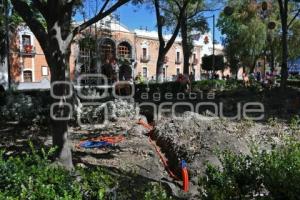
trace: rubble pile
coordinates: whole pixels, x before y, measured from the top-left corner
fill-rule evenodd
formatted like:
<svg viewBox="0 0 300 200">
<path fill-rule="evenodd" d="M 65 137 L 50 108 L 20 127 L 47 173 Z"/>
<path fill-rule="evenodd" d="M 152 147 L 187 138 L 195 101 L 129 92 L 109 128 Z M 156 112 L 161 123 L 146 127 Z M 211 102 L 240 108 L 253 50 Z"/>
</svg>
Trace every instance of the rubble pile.
<svg viewBox="0 0 300 200">
<path fill-rule="evenodd" d="M 198 178 L 204 174 L 205 168 L 207 162 L 222 167 L 216 151 L 229 150 L 236 153 L 249 154 L 251 143 L 256 142 L 261 148 L 269 149 L 272 143 L 281 141 L 281 134 L 287 133 L 287 127 L 281 123 L 257 123 L 249 121 L 235 121 L 223 119 L 213 116 L 209 113 L 204 116 L 193 112 L 186 112 L 180 117 L 165 117 L 155 122 L 155 129 L 152 135 L 152 139 L 160 149 L 164 156 L 168 161 L 168 166 L 180 179 L 181 175 L 181 169 L 180 164 L 182 160 L 186 161 L 188 165 L 188 171 L 191 185 L 189 194 L 195 196 L 198 192 L 197 188 Z M 170 187 L 174 196 L 181 196 L 181 181 L 176 183 L 169 175 L 163 165 L 160 157 L 157 153 L 155 148 L 149 143 L 149 129 L 137 123 L 141 119 L 147 123 L 148 116 L 143 116 L 139 114 L 149 113 L 144 110 L 140 111 L 134 104 L 125 100 L 114 100 L 90 110 L 90 112 L 103 113 L 105 104 L 110 121 L 107 126 L 101 129 L 91 129 L 85 134 L 73 130 L 72 141 L 74 147 L 84 137 L 90 137 L 121 135 L 125 135 L 125 140 L 111 148 L 87 150 L 74 148 L 74 152 L 80 152 L 80 163 L 98 165 L 109 167 L 132 172 L 156 181 L 162 181 Z"/>
<path fill-rule="evenodd" d="M 165 154 L 169 161 L 170 166 L 179 177 L 180 175 L 180 163 L 183 159 L 188 163 L 189 173 L 191 175 L 191 179 L 196 185 L 198 176 L 203 174 L 205 169 L 205 165 L 207 162 L 222 167 L 217 155 L 217 151 L 229 150 L 237 153 L 250 154 L 250 150 L 251 144 L 255 143 L 258 144 L 261 149 L 270 149 L 272 143 L 280 143 L 280 133 L 287 132 L 286 127 L 282 126 L 271 126 L 268 124 L 255 123 L 247 121 L 243 122 L 236 122 L 223 119 L 216 117 L 209 117 L 190 112 L 185 112 L 181 118 L 166 118 L 158 122 L 154 134 L 154 138 Z"/>
<path fill-rule="evenodd" d="M 110 116 L 110 119 L 113 119 L 121 117 L 126 117 L 130 119 L 136 119 L 139 114 L 140 110 L 139 107 L 135 106 L 135 104 L 130 102 L 126 100 L 118 99 L 113 100 L 115 101 L 111 101 L 107 102 L 108 112 Z"/>
<path fill-rule="evenodd" d="M 74 115 L 75 113 L 74 119 L 76 119 L 82 123 L 88 126 L 92 126 L 94 124 L 102 124 L 105 119 L 110 121 L 113 122 L 118 121 L 118 118 L 122 117 L 123 118 L 127 118 L 130 120 L 137 119 L 139 116 L 139 107 L 135 106 L 135 104 L 130 102 L 126 100 L 118 99 L 113 100 L 115 101 L 109 101 L 105 103 L 95 103 L 91 102 L 91 103 L 80 104 L 75 110 Z"/>
</svg>

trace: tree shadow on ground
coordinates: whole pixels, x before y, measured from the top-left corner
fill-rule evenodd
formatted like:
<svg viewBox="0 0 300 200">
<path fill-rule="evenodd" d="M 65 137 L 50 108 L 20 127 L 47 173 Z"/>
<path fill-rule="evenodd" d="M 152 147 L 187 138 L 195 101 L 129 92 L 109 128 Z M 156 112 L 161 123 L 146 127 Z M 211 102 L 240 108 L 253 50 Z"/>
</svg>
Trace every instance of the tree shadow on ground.
<svg viewBox="0 0 300 200">
<path fill-rule="evenodd" d="M 99 169 L 99 167 L 106 173 L 112 176 L 117 183 L 117 184 L 114 188 L 110 190 L 110 199 L 127 200 L 138 200 L 145 199 L 145 193 L 151 191 L 152 187 L 152 184 L 161 184 L 161 185 L 166 191 L 168 195 L 168 196 L 172 196 L 172 190 L 171 189 L 167 184 L 163 182 L 159 183 L 156 180 L 130 172 L 126 172 L 122 170 L 112 167 L 101 166 L 93 165 L 89 163 L 85 163 L 86 167 L 87 167 L 92 170 L 98 167 Z M 180 198 L 173 196 L 172 198 L 176 200 Z"/>
<path fill-rule="evenodd" d="M 32 148 L 31 150 L 30 143 L 31 143 L 35 149 L 43 149 L 41 148 L 47 149 L 51 147 L 49 146 L 45 146 L 45 141 L 49 138 L 50 134 L 48 129 L 49 128 L 40 126 L 42 127 L 37 128 L 31 125 L 26 124 L 10 123 L 0 123 L 0 139 L 1 137 L 0 144 L 0 149 L 5 150 L 7 156 L 14 156 L 28 154 L 32 153 Z"/>
</svg>

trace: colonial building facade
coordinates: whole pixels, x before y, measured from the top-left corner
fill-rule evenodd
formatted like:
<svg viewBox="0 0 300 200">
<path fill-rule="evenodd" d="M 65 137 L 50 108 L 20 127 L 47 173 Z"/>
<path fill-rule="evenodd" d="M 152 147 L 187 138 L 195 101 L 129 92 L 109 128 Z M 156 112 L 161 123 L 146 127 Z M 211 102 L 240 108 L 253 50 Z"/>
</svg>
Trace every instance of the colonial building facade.
<svg viewBox="0 0 300 200">
<path fill-rule="evenodd" d="M 139 74 L 148 80 L 155 79 L 159 44 L 156 31 L 137 30 L 131 31 L 125 26 L 113 18 L 107 18 L 88 29 L 82 34 L 76 37 L 75 42 L 71 45 L 70 70 L 72 80 L 75 80 L 80 74 L 87 73 L 99 74 L 103 72 L 103 66 L 106 64 L 118 65 L 118 78 L 122 79 L 126 76 L 132 79 Z M 11 71 L 11 81 L 19 89 L 46 89 L 50 87 L 50 71 L 43 52 L 39 43 L 28 27 L 24 26 L 18 29 L 11 41 L 10 55 Z M 164 62 L 164 68 L 163 70 L 165 81 L 171 81 L 176 79 L 176 76 L 183 72 L 183 55 L 181 43 L 181 39 L 178 37 L 166 56 Z M 190 70 L 194 75 L 196 80 L 200 79 L 203 72 L 201 69 L 201 61 L 203 56 L 212 54 L 212 42 L 208 33 L 195 38 L 193 52 L 190 61 Z M 216 54 L 223 54 L 223 47 L 220 45 L 216 45 Z M 87 35 L 94 39 L 84 44 L 81 43 Z M 166 40 L 170 38 L 169 34 L 164 36 Z M 84 45 L 89 43 L 89 46 Z M 122 68 L 122 65 L 127 66 Z"/>
</svg>

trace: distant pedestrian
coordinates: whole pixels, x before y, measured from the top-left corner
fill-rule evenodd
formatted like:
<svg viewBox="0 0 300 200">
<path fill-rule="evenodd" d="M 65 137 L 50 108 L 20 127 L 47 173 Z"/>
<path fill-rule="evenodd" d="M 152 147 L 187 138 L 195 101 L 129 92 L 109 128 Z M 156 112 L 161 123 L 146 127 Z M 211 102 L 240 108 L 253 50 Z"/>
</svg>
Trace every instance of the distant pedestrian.
<svg viewBox="0 0 300 200">
<path fill-rule="evenodd" d="M 261 74 L 258 70 L 258 72 L 256 72 L 256 79 L 259 83 L 261 80 Z"/>
<path fill-rule="evenodd" d="M 243 79 L 244 85 L 246 87 L 248 87 L 250 86 L 250 81 L 248 76 L 247 73 L 243 73 L 242 77 L 243 75 Z"/>
<path fill-rule="evenodd" d="M 188 86 L 190 86 L 190 82 L 187 76 L 183 75 L 184 74 L 179 74 L 177 77 L 177 78 L 176 82 L 180 84 L 179 89 L 180 92 L 186 92 L 188 91 L 190 87 Z"/>
<path fill-rule="evenodd" d="M 191 72 L 190 71 L 189 80 L 191 81 L 195 81 L 195 77 L 193 73 Z"/>
</svg>

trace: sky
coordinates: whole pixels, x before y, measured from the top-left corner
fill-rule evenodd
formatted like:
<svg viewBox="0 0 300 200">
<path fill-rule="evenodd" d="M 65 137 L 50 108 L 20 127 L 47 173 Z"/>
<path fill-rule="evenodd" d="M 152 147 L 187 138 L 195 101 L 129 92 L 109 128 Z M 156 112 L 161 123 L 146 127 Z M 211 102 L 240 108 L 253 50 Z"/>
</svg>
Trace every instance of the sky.
<svg viewBox="0 0 300 200">
<path fill-rule="evenodd" d="M 128 4 L 118 9 L 117 13 L 120 15 L 120 19 L 121 23 L 125 25 L 131 30 L 138 29 L 141 27 L 144 29 L 153 30 L 157 31 L 156 30 L 156 21 L 155 12 L 152 10 L 143 6 L 139 6 L 139 7 L 131 5 L 132 4 Z M 212 32 L 213 28 L 213 19 L 211 16 L 214 15 L 216 16 L 216 24 L 220 11 L 216 11 L 214 12 L 210 11 L 205 13 L 205 17 L 211 17 L 207 19 L 207 20 L 209 24 L 210 31 Z M 215 31 L 216 35 L 216 40 L 221 43 L 221 38 L 222 36 L 220 32 L 216 27 Z"/>
<path fill-rule="evenodd" d="M 143 28 L 141 29 L 146 29 L 150 31 L 156 31 L 156 22 L 155 11 L 152 9 L 150 9 L 143 5 L 144 6 L 135 6 L 129 3 L 119 8 L 119 9 L 114 13 L 119 15 L 120 17 L 120 22 L 131 30 Z M 217 11 L 213 12 L 208 12 L 204 13 L 205 17 L 210 17 L 213 15 L 217 16 L 216 17 L 216 24 L 220 11 Z M 216 26 L 216 42 L 217 40 L 220 44 L 221 42 L 221 36 L 222 38 L 220 31 L 219 31 Z M 213 21 L 212 17 L 207 19 L 208 22 L 210 31 L 212 32 L 213 28 Z M 82 19 L 81 15 L 77 13 L 76 18 L 76 20 L 81 21 Z"/>
</svg>

